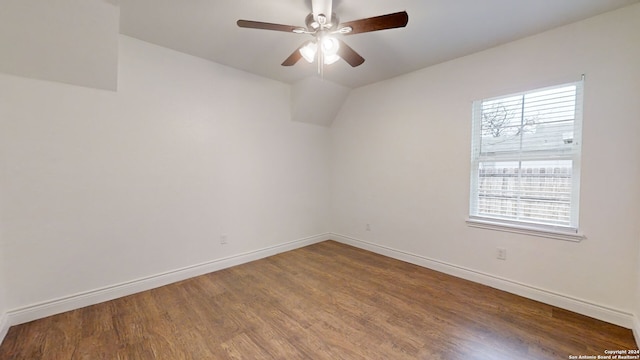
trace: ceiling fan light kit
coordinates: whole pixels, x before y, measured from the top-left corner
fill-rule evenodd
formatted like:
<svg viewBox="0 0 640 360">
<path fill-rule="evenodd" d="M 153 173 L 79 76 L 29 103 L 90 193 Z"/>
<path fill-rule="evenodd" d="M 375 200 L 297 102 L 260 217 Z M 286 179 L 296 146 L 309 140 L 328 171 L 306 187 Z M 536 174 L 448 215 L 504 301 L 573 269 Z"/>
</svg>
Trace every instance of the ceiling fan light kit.
<svg viewBox="0 0 640 360">
<path fill-rule="evenodd" d="M 238 27 L 288 32 L 311 35 L 313 39 L 304 43 L 289 56 L 281 65 L 286 66 L 292 66 L 302 58 L 312 64 L 317 58 L 318 66 L 318 72 L 322 74 L 322 66 L 333 64 L 341 58 L 353 67 L 361 65 L 364 61 L 363 57 L 336 36 L 355 34 L 404 27 L 408 24 L 408 15 L 406 11 L 389 14 L 356 20 L 345 23 L 340 23 L 338 18 L 333 12 L 330 18 L 321 13 L 316 15 L 312 12 L 305 19 L 306 28 L 294 26 L 269 23 L 247 20 L 237 20 Z"/>
<path fill-rule="evenodd" d="M 318 51 L 318 44 L 314 41 L 312 41 L 303 46 L 298 50 L 302 56 L 307 62 L 312 63 L 315 61 L 316 54 L 320 54 L 323 59 L 323 64 L 328 65 L 332 64 L 339 60 L 340 56 L 337 54 L 340 46 L 340 44 L 338 40 L 332 37 L 324 37 L 319 41 L 321 44 L 320 51 Z"/>
</svg>

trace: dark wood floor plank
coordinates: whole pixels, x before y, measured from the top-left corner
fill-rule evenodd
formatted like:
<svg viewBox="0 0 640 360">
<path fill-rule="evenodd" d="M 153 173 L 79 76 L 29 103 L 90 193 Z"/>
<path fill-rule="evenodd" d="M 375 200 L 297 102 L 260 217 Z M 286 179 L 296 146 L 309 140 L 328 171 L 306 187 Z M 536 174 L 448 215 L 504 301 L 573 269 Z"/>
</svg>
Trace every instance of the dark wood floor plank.
<svg viewBox="0 0 640 360">
<path fill-rule="evenodd" d="M 569 355 L 603 355 L 604 349 L 636 349 L 635 343 L 630 330 L 461 279 L 335 242 L 328 241 L 130 296 L 12 327 L 0 348 L 0 359 L 251 359 L 262 358 L 285 359 L 524 359 L 567 359 Z"/>
</svg>

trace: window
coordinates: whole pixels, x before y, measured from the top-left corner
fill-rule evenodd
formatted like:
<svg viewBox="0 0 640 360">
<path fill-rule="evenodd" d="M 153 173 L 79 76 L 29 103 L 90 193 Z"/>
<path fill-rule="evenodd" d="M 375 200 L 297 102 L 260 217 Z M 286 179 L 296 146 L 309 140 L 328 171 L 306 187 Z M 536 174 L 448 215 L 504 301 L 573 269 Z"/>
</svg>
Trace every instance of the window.
<svg viewBox="0 0 640 360">
<path fill-rule="evenodd" d="M 582 81 L 479 101 L 473 102 L 472 161 L 470 203 L 470 223 L 481 223 L 546 232 L 577 233 L 578 229 L 582 108 Z"/>
</svg>

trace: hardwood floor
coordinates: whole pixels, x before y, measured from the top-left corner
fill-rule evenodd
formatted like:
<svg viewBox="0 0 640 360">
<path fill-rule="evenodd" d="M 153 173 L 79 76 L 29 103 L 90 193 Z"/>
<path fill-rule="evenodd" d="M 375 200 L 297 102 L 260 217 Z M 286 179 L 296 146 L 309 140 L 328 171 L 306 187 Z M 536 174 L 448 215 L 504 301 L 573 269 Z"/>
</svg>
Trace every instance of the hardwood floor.
<svg viewBox="0 0 640 360">
<path fill-rule="evenodd" d="M 637 349 L 631 331 L 623 328 L 487 287 L 332 241 L 328 241 L 130 296 L 12 327 L 0 348 L 0 359 L 339 359 L 569 359 L 569 355 L 604 355 L 604 350 Z"/>
</svg>

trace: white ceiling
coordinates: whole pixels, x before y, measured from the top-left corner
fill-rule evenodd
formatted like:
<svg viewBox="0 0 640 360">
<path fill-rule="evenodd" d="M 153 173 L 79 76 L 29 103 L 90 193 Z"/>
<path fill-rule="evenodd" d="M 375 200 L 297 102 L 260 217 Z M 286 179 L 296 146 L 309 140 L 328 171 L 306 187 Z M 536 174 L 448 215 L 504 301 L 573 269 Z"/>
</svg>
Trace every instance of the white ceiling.
<svg viewBox="0 0 640 360">
<path fill-rule="evenodd" d="M 531 35 L 640 1 L 636 0 L 375 0 L 333 0 L 333 10 L 343 22 L 405 10 L 409 13 L 409 24 L 404 28 L 345 36 L 343 40 L 366 59 L 365 64 L 353 69 L 344 60 L 324 68 L 324 79 L 350 88 L 354 88 L 396 76 Z M 303 26 L 305 16 L 311 12 L 311 0 L 120 0 L 120 33 L 273 79 L 292 84 L 316 75 L 317 67 L 302 60 L 292 67 L 284 67 L 279 64 L 309 37 L 308 35 L 236 27 L 236 20 L 242 19 Z"/>
</svg>

